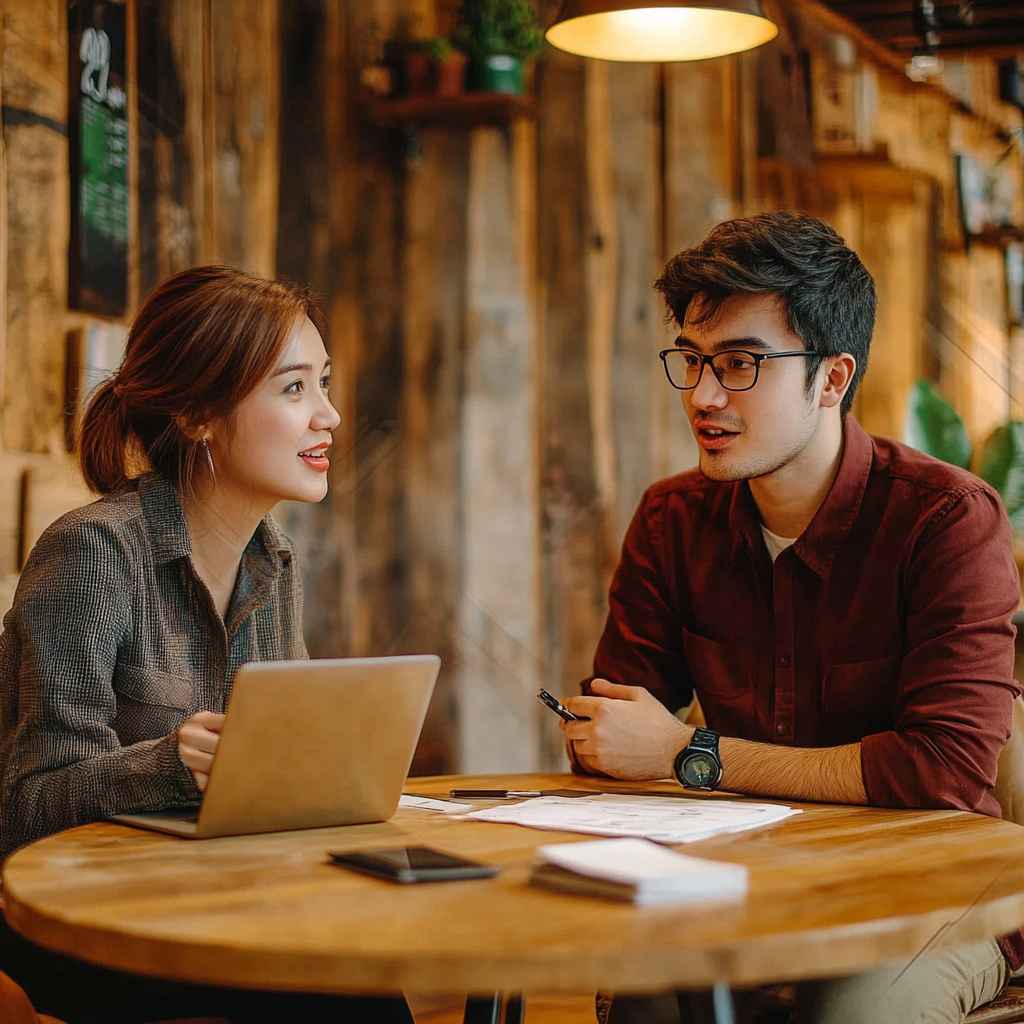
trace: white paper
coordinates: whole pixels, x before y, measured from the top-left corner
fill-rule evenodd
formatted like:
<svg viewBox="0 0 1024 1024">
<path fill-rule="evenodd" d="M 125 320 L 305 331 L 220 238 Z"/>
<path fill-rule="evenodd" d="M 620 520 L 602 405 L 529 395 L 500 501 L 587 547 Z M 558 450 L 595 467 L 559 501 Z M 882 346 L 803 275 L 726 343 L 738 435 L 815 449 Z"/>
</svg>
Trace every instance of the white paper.
<svg viewBox="0 0 1024 1024">
<path fill-rule="evenodd" d="M 402 794 L 399 801 L 399 807 L 413 808 L 448 813 L 461 813 L 471 809 L 471 805 L 456 802 L 440 800 L 410 795 Z"/>
<path fill-rule="evenodd" d="M 542 797 L 519 803 L 483 809 L 466 814 L 464 818 L 516 824 L 534 828 L 613 836 L 644 838 L 663 843 L 674 844 L 693 842 L 716 835 L 742 831 L 773 824 L 800 812 L 796 809 L 780 805 L 736 801 L 601 794 L 583 798 Z"/>
</svg>

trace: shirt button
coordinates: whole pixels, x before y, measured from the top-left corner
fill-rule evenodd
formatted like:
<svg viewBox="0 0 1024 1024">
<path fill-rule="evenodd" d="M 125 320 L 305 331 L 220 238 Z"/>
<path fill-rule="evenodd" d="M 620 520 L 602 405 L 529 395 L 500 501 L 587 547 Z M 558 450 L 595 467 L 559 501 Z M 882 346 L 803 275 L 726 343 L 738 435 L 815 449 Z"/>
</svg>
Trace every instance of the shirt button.
<svg viewBox="0 0 1024 1024">
<path fill-rule="evenodd" d="M 790 655 L 784 654 L 779 656 L 778 660 L 781 667 L 787 667 L 791 664 L 791 660 Z"/>
<path fill-rule="evenodd" d="M 787 731 L 788 727 L 786 721 L 779 721 L 776 726 L 776 731 L 778 735 L 784 735 Z"/>
</svg>

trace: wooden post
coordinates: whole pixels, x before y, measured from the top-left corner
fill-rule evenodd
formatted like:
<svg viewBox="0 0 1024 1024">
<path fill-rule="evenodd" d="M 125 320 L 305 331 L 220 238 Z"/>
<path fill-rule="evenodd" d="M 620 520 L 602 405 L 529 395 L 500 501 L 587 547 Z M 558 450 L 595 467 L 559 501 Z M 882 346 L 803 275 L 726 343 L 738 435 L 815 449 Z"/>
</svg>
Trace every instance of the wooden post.
<svg viewBox="0 0 1024 1024">
<path fill-rule="evenodd" d="M 538 763 L 538 709 L 534 697 L 543 661 L 538 635 L 538 563 L 536 451 L 536 377 L 531 373 L 536 336 L 534 282 L 531 272 L 535 207 L 533 170 L 535 139 L 533 125 L 520 121 L 508 131 L 483 127 L 472 134 L 469 162 L 465 399 L 463 426 L 463 583 L 460 597 L 458 643 L 461 652 L 458 677 L 460 770 L 478 772 L 505 767 L 520 771 Z"/>
<path fill-rule="evenodd" d="M 8 0 L 3 18 L 4 50 L 2 86 L 5 109 L 3 129 L 6 158 L 6 247 L 18 257 L 7 261 L 6 300 L 6 344 L 3 402 L 3 440 L 8 449 L 38 452 L 63 450 L 64 311 L 67 303 L 68 199 L 66 6 L 62 0 Z"/>
<path fill-rule="evenodd" d="M 203 261 L 210 242 L 204 239 L 204 223 L 208 208 L 204 169 L 204 49 L 208 44 L 207 0 L 136 0 L 136 57 L 138 72 L 138 207 L 137 252 L 140 298 L 168 275 Z"/>
<path fill-rule="evenodd" d="M 216 260 L 269 277 L 275 274 L 278 193 L 280 72 L 279 7 L 277 0 L 216 0 L 211 9 L 211 60 L 208 85 L 209 189 L 212 197 L 208 222 L 213 232 L 211 251 Z"/>
<path fill-rule="evenodd" d="M 469 189 L 469 135 L 431 132 L 421 137 L 422 155 L 408 167 L 405 195 L 402 320 L 404 379 L 394 385 L 402 391 L 400 473 L 404 483 L 403 550 L 407 565 L 407 622 L 402 648 L 440 654 L 443 666 L 417 752 L 415 768 L 420 775 L 450 772 L 456 763 L 457 696 L 454 682 L 462 660 L 457 621 L 463 570 L 463 494 L 462 463 L 467 281 L 467 197 Z"/>
</svg>

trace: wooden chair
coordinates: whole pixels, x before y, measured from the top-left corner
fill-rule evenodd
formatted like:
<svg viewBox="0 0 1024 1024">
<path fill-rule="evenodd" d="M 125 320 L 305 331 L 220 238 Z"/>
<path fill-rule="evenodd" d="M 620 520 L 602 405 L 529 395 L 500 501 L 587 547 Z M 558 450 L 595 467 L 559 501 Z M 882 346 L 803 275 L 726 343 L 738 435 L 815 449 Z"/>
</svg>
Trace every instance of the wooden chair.
<svg viewBox="0 0 1024 1024">
<path fill-rule="evenodd" d="M 998 767 L 995 793 L 1006 819 L 1024 827 L 1024 699 L 1018 696 L 1014 702 L 1010 739 L 1002 751 Z M 1024 1021 L 1024 979 L 1020 979 L 1022 984 L 1011 984 L 998 999 L 980 1008 L 966 1018 L 965 1024 L 1011 1024 Z"/>
<path fill-rule="evenodd" d="M 0 971 L 0 1019 L 6 1024 L 62 1024 L 57 1019 L 46 1015 L 37 1014 L 23 989 L 7 975 Z"/>
</svg>

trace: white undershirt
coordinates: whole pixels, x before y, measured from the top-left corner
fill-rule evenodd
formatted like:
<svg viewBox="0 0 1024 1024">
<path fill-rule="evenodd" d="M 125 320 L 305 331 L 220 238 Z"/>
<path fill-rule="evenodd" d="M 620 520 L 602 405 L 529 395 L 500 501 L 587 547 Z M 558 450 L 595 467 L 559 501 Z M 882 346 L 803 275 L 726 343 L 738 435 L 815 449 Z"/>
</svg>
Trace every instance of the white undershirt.
<svg viewBox="0 0 1024 1024">
<path fill-rule="evenodd" d="M 799 538 L 790 538 L 778 536 L 770 531 L 762 524 L 761 528 L 767 548 L 773 563 L 781 553 L 794 543 Z"/>
</svg>

